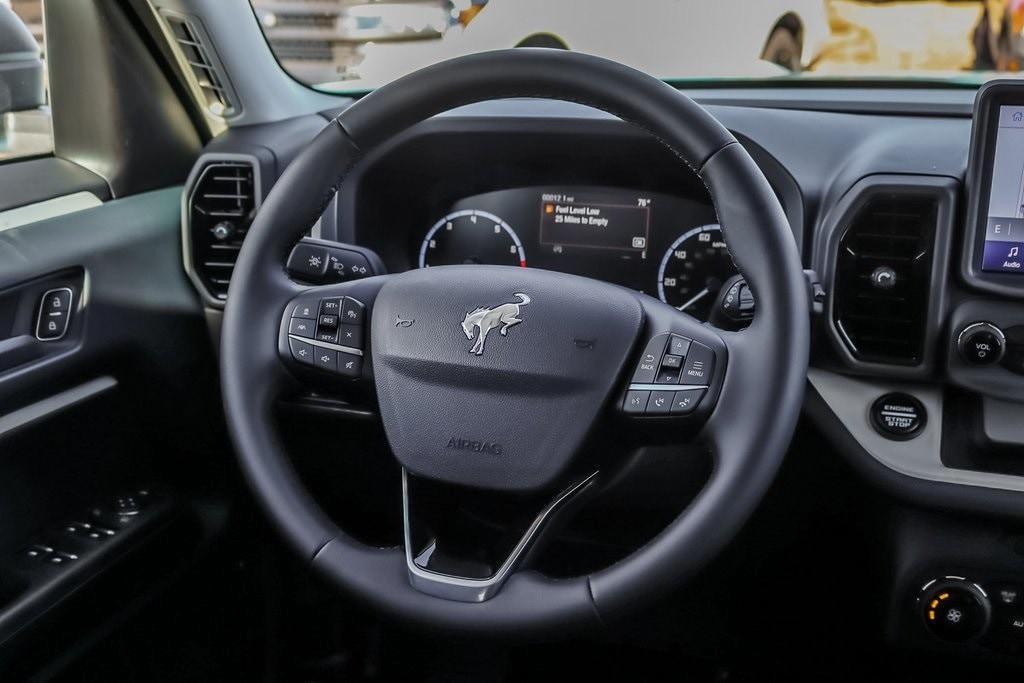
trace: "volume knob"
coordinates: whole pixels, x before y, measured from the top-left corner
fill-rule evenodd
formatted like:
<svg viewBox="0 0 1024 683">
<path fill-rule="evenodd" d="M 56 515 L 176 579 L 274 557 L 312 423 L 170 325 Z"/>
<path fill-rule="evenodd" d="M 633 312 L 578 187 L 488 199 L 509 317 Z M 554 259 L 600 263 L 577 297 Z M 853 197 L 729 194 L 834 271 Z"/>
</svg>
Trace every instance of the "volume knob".
<svg viewBox="0 0 1024 683">
<path fill-rule="evenodd" d="M 973 365 L 983 366 L 994 365 L 1000 361 L 1005 351 L 1006 343 L 1004 333 L 994 324 L 987 322 L 976 322 L 969 325 L 962 330 L 957 339 L 957 347 L 962 359 Z"/>
</svg>

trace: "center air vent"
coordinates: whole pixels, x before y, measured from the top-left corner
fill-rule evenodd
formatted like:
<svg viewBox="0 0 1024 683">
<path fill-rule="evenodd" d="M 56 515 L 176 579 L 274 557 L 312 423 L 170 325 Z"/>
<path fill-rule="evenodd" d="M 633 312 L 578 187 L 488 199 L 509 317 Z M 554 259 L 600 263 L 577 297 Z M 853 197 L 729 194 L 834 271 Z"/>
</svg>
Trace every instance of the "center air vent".
<svg viewBox="0 0 1024 683">
<path fill-rule="evenodd" d="M 834 281 L 833 318 L 841 339 L 853 356 L 859 361 L 911 366 L 920 364 L 924 356 L 939 198 L 931 192 L 878 192 L 868 197 L 852 212 L 838 246 Z"/>
<path fill-rule="evenodd" d="M 259 205 L 256 170 L 252 162 L 244 161 L 208 161 L 200 166 L 188 196 L 187 213 L 188 217 L 187 234 L 190 243 L 192 270 L 200 285 L 211 298 L 221 301 L 226 299 L 229 281 L 241 246 Z"/>
</svg>

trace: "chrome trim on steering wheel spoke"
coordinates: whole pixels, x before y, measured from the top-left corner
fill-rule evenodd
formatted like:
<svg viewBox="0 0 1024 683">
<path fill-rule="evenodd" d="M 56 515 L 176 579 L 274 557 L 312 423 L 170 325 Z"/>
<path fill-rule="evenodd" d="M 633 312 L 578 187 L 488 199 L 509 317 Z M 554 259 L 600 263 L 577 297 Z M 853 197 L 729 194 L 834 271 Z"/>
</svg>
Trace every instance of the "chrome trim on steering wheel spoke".
<svg viewBox="0 0 1024 683">
<path fill-rule="evenodd" d="M 635 391 L 639 390 L 646 391 L 691 391 L 704 390 L 708 389 L 708 385 L 690 385 L 668 384 L 634 383 L 627 386 L 628 391 Z"/>
<path fill-rule="evenodd" d="M 289 333 L 289 338 L 309 344 L 313 346 L 337 351 L 351 355 L 364 356 L 363 350 L 352 347 L 325 342 L 311 338 L 303 337 Z"/>
<path fill-rule="evenodd" d="M 436 549 L 436 540 L 432 540 L 425 549 L 414 558 L 412 548 L 408 478 L 407 472 L 403 467 L 402 474 L 404 541 L 406 561 L 411 586 L 422 593 L 459 602 L 483 602 L 496 595 L 517 566 L 545 524 L 556 510 L 593 483 L 599 473 L 595 471 L 564 490 L 538 514 L 498 570 L 490 577 L 483 579 L 475 579 L 444 574 L 425 569 L 417 564 L 416 559 L 428 560 Z"/>
</svg>

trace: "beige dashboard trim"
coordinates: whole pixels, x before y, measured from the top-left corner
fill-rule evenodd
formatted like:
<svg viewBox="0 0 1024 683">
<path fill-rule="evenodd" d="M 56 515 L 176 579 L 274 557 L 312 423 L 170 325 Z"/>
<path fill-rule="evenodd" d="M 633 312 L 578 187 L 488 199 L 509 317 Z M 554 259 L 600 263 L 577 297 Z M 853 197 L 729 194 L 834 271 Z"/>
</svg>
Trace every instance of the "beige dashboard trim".
<svg viewBox="0 0 1024 683">
<path fill-rule="evenodd" d="M 19 207 L 0 212 L 0 232 L 102 205 L 102 201 L 95 195 L 90 192 L 82 191 Z"/>
<path fill-rule="evenodd" d="M 878 462 L 892 470 L 904 475 L 924 480 L 961 485 L 1024 492 L 1024 477 L 950 468 L 941 462 L 941 432 L 943 397 L 940 388 L 924 384 L 888 383 L 858 379 L 812 367 L 808 372 L 809 382 L 859 445 Z M 873 402 L 882 395 L 894 391 L 909 393 L 921 401 L 927 412 L 928 420 L 922 432 L 916 437 L 907 441 L 893 441 L 878 434 L 870 423 L 869 409 Z"/>
</svg>

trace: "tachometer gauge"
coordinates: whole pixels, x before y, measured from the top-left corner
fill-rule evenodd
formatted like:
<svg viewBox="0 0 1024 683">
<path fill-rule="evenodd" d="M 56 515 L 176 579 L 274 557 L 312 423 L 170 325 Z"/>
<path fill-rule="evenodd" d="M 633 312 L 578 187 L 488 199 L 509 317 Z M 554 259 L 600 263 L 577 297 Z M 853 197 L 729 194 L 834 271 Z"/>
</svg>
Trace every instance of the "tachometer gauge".
<svg viewBox="0 0 1024 683">
<path fill-rule="evenodd" d="M 723 283 L 737 273 L 718 224 L 708 224 L 691 229 L 676 239 L 662 258 L 658 273 L 658 292 L 661 300 L 701 320 L 706 320 Z"/>
<path fill-rule="evenodd" d="M 431 227 L 424 239 L 419 252 L 419 267 L 461 264 L 480 264 L 526 266 L 525 250 L 515 232 L 503 219 L 489 212 L 477 210 L 461 210 L 446 215 Z"/>
</svg>

